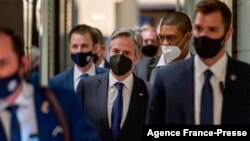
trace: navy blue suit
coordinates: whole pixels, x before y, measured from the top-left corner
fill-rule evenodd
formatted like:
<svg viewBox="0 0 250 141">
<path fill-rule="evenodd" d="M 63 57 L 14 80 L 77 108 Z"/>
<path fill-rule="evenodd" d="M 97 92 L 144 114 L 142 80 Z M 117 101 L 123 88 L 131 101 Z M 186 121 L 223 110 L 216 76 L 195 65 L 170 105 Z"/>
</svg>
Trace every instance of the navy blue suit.
<svg viewBox="0 0 250 141">
<path fill-rule="evenodd" d="M 194 57 L 190 58 L 190 59 L 169 65 L 160 69 L 156 76 L 154 87 L 155 89 L 153 93 L 150 97 L 148 110 L 147 121 L 148 124 L 194 124 L 194 88 L 195 90 L 194 81 Z M 222 120 L 221 123 L 224 124 L 250 124 L 250 65 L 233 59 L 228 56 L 228 62 L 226 70 L 225 88 L 222 88 L 223 94 Z"/>
<path fill-rule="evenodd" d="M 65 71 L 61 73 L 60 73 L 49 80 L 49 87 L 62 87 L 70 90 L 74 90 L 74 79 L 73 81 L 74 73 L 73 75 L 74 71 L 74 68 L 70 68 L 70 69 Z M 95 65 L 96 75 L 99 74 L 100 74 L 104 73 L 108 71 L 108 69 L 97 67 Z"/>
<path fill-rule="evenodd" d="M 109 73 L 105 73 L 103 74 L 94 76 L 80 81 L 77 91 L 82 97 L 84 109 L 84 111 L 89 119 L 94 123 L 100 136 L 103 141 L 112 141 L 112 135 L 109 127 L 108 118 L 107 106 L 109 80 Z M 138 76 L 133 75 L 134 77 L 134 82 L 132 90 L 130 102 L 128 112 L 125 121 L 116 141 L 141 141 L 142 130 L 142 126 L 145 122 L 147 105 L 148 101 L 148 92 L 147 87 L 144 81 L 137 77 Z"/>
<path fill-rule="evenodd" d="M 66 117 L 71 133 L 71 140 L 74 141 L 99 141 L 97 134 L 94 128 L 85 117 L 83 114 L 81 105 L 79 99 L 72 91 L 65 90 L 60 88 L 60 89 L 53 88 L 52 90 L 57 99 L 60 104 L 61 105 Z M 49 105 L 48 108 L 48 112 L 45 112 L 43 106 L 44 108 L 44 103 L 48 101 L 44 94 L 43 95 L 41 87 L 36 86 L 35 89 L 34 99 L 35 105 L 35 112 L 37 119 L 37 123 L 39 135 L 38 133 L 37 137 L 38 137 L 40 141 L 61 141 L 63 140 L 63 136 L 62 132 L 55 132 L 58 130 L 56 130 L 59 126 L 60 125 L 54 111 L 53 107 Z M 0 132 L 0 138 L 4 137 L 3 136 Z"/>
</svg>

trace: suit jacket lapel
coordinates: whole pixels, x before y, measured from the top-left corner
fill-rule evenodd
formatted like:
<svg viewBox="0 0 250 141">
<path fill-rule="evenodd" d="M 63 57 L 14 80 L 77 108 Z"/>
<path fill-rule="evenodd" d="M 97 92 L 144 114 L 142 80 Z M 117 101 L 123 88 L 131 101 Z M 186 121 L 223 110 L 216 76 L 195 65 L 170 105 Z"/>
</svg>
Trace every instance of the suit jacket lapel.
<svg viewBox="0 0 250 141">
<path fill-rule="evenodd" d="M 236 96 L 234 92 L 239 88 L 236 87 L 241 87 L 237 85 L 239 84 L 239 85 L 241 84 L 237 83 L 237 73 L 235 69 L 238 67 L 235 64 L 233 59 L 228 56 L 228 62 L 226 74 L 225 83 L 225 87 L 223 95 L 223 100 L 222 117 L 222 124 L 232 123 L 236 120 L 235 117 L 232 116 L 231 113 L 235 113 L 234 115 L 239 115 L 241 112 L 239 110 L 235 110 L 237 109 L 237 105 L 235 105 L 235 100 L 236 102 L 238 97 L 239 98 L 241 93 L 237 93 L 237 95 Z M 237 121 L 241 121 L 242 119 L 241 120 L 238 116 Z M 238 113 L 239 111 L 239 114 L 236 113 Z M 245 116 L 240 116 L 243 117 Z"/>
<path fill-rule="evenodd" d="M 144 108 L 140 106 L 146 105 L 148 104 L 143 104 L 143 102 L 147 101 L 145 100 L 145 96 L 147 99 L 148 95 L 147 91 L 146 89 L 141 86 L 143 86 L 142 83 L 141 84 L 139 80 L 133 73 L 134 78 L 134 82 L 132 91 L 130 101 L 128 110 L 126 118 L 124 123 L 120 134 L 122 134 L 122 131 L 126 130 L 126 128 L 132 129 L 128 126 L 131 126 L 131 123 L 135 122 L 134 120 L 133 122 L 134 116 L 138 115 L 138 113 L 142 113 L 140 110 Z M 145 106 L 145 110 L 146 112 L 146 108 Z"/>
<path fill-rule="evenodd" d="M 184 115 L 185 123 L 183 124 L 194 124 L 194 92 L 194 76 L 194 57 L 190 58 L 192 59 L 189 59 L 187 64 L 183 69 L 184 73 L 181 74 L 184 74 L 183 82 L 184 80 L 185 82 L 179 84 L 182 84 L 183 91 L 182 92 L 182 100 L 181 102 L 183 103 Z M 189 83 L 184 83 L 187 82 Z"/>
<path fill-rule="evenodd" d="M 96 112 L 100 113 L 97 115 L 101 116 L 100 119 L 104 119 L 103 121 L 103 125 L 106 130 L 109 130 L 108 116 L 107 111 L 107 103 L 108 93 L 108 89 L 109 73 L 106 73 L 103 77 L 99 79 L 97 83 L 98 83 L 97 88 L 96 87 L 97 92 L 95 93 L 97 98 L 98 108 L 100 110 Z"/>
</svg>

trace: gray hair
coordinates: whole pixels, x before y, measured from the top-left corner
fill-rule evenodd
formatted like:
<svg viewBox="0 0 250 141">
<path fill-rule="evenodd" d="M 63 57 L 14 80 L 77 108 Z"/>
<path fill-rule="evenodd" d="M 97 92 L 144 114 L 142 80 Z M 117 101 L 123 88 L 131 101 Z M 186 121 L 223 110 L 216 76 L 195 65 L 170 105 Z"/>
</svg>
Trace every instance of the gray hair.
<svg viewBox="0 0 250 141">
<path fill-rule="evenodd" d="M 121 29 L 116 29 L 111 35 L 110 40 L 108 46 L 110 50 L 111 48 L 111 41 L 118 37 L 124 36 L 133 40 L 135 45 L 135 49 L 136 55 L 140 56 L 141 55 L 142 45 L 142 38 L 140 32 L 138 30 L 134 30 L 126 28 L 119 28 Z"/>
</svg>

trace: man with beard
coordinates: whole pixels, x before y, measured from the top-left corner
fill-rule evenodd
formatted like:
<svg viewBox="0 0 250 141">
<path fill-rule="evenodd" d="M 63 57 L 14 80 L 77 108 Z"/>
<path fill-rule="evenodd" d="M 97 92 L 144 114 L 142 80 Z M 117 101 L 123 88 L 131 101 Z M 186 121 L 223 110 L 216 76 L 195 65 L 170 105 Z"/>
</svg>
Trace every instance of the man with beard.
<svg viewBox="0 0 250 141">
<path fill-rule="evenodd" d="M 170 65 L 162 69 L 157 73 L 154 85 L 156 88 L 150 98 L 150 102 L 148 110 L 147 123 L 152 124 L 185 124 L 206 125 L 235 124 L 250 124 L 250 65 L 236 60 L 235 60 L 228 56 L 225 50 L 225 42 L 229 39 L 233 32 L 233 28 L 230 26 L 232 17 L 230 9 L 226 5 L 226 4 L 218 0 L 201 0 L 196 6 L 193 26 L 194 46 L 197 53 L 195 56 L 182 62 Z"/>
</svg>

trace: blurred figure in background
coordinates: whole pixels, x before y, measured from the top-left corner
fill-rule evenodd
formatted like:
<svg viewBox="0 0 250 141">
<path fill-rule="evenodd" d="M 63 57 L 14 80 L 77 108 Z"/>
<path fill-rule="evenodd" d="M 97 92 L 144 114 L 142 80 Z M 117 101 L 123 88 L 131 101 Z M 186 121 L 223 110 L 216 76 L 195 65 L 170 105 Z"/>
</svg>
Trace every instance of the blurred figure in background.
<svg viewBox="0 0 250 141">
<path fill-rule="evenodd" d="M 154 66 L 157 61 L 159 57 L 159 54 L 161 54 L 160 43 L 156 30 L 156 29 L 151 26 L 147 24 L 146 24 L 142 26 L 140 30 L 140 33 L 142 37 L 143 41 L 142 53 L 141 58 L 134 68 L 134 72 L 137 76 L 146 81 L 149 81 L 151 72 L 152 70 L 155 66 Z"/>
<path fill-rule="evenodd" d="M 29 82 L 30 81 L 38 84 L 40 83 L 39 73 L 40 65 L 40 49 L 38 47 L 34 46 L 32 46 L 30 51 L 29 54 L 29 59 L 30 63 L 28 64 L 30 64 L 28 69 L 29 69 L 27 74 L 27 78 Z"/>
<path fill-rule="evenodd" d="M 109 69 L 109 64 L 105 58 L 106 48 L 105 42 L 105 38 L 104 38 L 102 33 L 98 28 L 94 28 L 94 29 L 96 32 L 98 40 L 98 47 L 97 51 L 93 56 L 93 60 L 96 65 L 102 68 L 106 68 Z"/>
<path fill-rule="evenodd" d="M 142 57 L 155 57 L 159 56 L 159 51 L 161 54 L 161 50 L 159 46 L 160 46 L 160 42 L 155 28 L 151 26 L 146 24 L 147 25 L 143 25 L 140 30 L 141 30 L 141 34 L 143 41 L 142 53 Z"/>
</svg>

